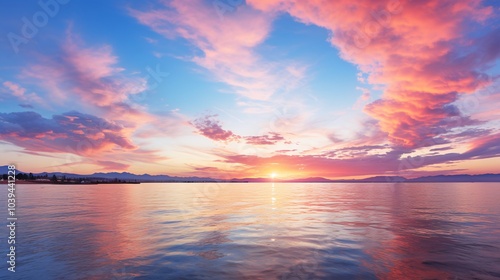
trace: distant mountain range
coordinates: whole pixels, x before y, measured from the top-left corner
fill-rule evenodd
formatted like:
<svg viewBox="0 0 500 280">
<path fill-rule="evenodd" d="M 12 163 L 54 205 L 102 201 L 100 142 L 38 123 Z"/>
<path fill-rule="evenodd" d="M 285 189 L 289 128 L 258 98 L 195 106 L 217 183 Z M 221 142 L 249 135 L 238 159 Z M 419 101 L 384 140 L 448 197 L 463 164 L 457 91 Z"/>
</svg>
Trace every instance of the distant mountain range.
<svg viewBox="0 0 500 280">
<path fill-rule="evenodd" d="M 274 180 L 281 182 L 327 182 L 362 183 L 371 183 L 410 182 L 408 183 L 415 182 L 500 182 L 500 174 L 489 174 L 473 175 L 462 174 L 458 175 L 445 175 L 427 176 L 409 179 L 398 176 L 378 176 L 359 179 L 351 179 L 343 180 L 345 179 L 333 180 L 320 177 L 305 178 L 290 180 Z M 262 178 L 245 178 L 243 179 L 234 179 L 230 181 L 263 182 L 269 182 L 273 181 L 272 179 Z"/>
<path fill-rule="evenodd" d="M 4 165 L 6 166 L 0 166 L 0 174 L 8 174 L 9 169 L 8 166 L 9 165 Z M 20 173 L 22 172 L 16 169 L 16 173 Z"/>
<path fill-rule="evenodd" d="M 101 172 L 88 175 L 83 175 L 70 173 L 54 172 L 43 172 L 41 173 L 34 173 L 35 176 L 46 176 L 51 177 L 55 174 L 57 177 L 76 178 L 113 179 L 134 181 L 143 182 L 219 182 L 223 181 L 238 182 L 272 182 L 274 179 L 267 178 L 236 178 L 229 180 L 222 180 L 214 178 L 204 177 L 181 177 L 165 175 L 155 175 L 145 174 L 139 175 L 127 172 L 115 172 L 103 173 Z M 406 182 L 500 182 L 500 174 L 489 174 L 473 175 L 461 174 L 459 175 L 446 175 L 426 176 L 409 179 L 398 176 L 378 176 L 354 180 L 332 180 L 320 177 L 314 177 L 289 180 L 281 180 L 275 179 L 275 182 L 326 182 L 369 183 Z M 8 174 L 8 165 L 0 166 L 0 174 Z M 16 173 L 30 173 L 16 170 Z"/>
<path fill-rule="evenodd" d="M 55 172 L 44 172 L 40 173 L 33 173 L 34 176 L 44 176 L 51 177 L 54 175 L 58 177 L 65 177 L 69 179 L 74 178 L 79 178 L 108 179 L 113 179 L 133 181 L 148 182 L 182 182 L 191 181 L 195 182 L 216 181 L 218 180 L 212 178 L 192 177 L 179 177 L 164 175 L 155 175 L 145 174 L 139 175 L 127 172 L 123 172 L 95 173 L 88 175 L 84 175 L 71 173 Z M 8 170 L 8 166 L 0 166 L 0 174 L 7 174 Z M 23 171 L 17 170 L 16 173 L 29 173 Z"/>
</svg>

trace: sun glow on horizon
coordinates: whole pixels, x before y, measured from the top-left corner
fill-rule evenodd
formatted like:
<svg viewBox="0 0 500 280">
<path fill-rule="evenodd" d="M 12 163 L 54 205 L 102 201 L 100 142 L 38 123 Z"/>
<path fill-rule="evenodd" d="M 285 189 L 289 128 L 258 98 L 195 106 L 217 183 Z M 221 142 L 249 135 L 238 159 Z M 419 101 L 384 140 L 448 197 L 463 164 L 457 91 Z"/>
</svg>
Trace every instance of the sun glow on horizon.
<svg viewBox="0 0 500 280">
<path fill-rule="evenodd" d="M 270 174 L 270 178 L 273 179 L 277 178 L 278 174 L 277 176 L 277 173 L 273 172 Z"/>
</svg>

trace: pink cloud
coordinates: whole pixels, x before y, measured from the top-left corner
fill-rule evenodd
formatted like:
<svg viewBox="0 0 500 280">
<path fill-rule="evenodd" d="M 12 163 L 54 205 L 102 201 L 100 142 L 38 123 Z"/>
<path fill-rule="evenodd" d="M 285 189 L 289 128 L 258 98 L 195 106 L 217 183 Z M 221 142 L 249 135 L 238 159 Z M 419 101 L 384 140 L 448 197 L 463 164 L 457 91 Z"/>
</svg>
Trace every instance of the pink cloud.
<svg viewBox="0 0 500 280">
<path fill-rule="evenodd" d="M 168 160 L 169 158 L 158 153 L 160 151 L 152 150 L 148 150 L 139 148 L 134 150 L 122 150 L 121 152 L 111 153 L 106 154 L 106 159 L 116 161 L 125 161 L 131 164 L 138 163 L 154 164 L 158 164 L 162 161 Z"/>
<path fill-rule="evenodd" d="M 371 96 L 370 91 L 369 89 L 360 87 L 356 87 L 356 89 L 361 91 L 362 93 L 362 95 L 358 98 L 356 102 L 353 106 L 353 109 L 358 109 L 364 106 L 369 100 Z"/>
<path fill-rule="evenodd" d="M 495 134 L 487 135 L 488 136 L 480 137 L 475 139 L 469 144 L 470 148 L 467 152 L 463 154 L 464 157 L 468 157 L 477 159 L 478 158 L 483 158 L 500 157 L 500 133 Z"/>
<path fill-rule="evenodd" d="M 99 106 L 107 106 L 126 101 L 129 95 L 137 94 L 147 89 L 145 78 L 137 77 L 128 77 L 120 74 L 125 70 L 117 66 L 118 58 L 112 52 L 112 47 L 105 45 L 98 47 L 85 47 L 81 39 L 74 35 L 70 28 L 65 42 L 62 47 L 63 53 L 63 60 L 60 66 L 69 74 L 68 80 L 73 84 L 73 91 L 83 98 L 89 103 Z"/>
<path fill-rule="evenodd" d="M 219 120 L 217 119 L 218 115 L 207 115 L 196 119 L 190 124 L 196 128 L 198 133 L 206 137 L 215 141 L 229 142 L 232 141 L 240 141 L 244 140 L 247 144 L 252 145 L 271 145 L 275 144 L 279 142 L 285 142 L 286 139 L 280 134 L 275 132 L 270 132 L 267 134 L 255 136 L 241 136 L 234 133 L 230 130 L 223 129 L 221 124 Z"/>
<path fill-rule="evenodd" d="M 40 57 L 40 62 L 25 69 L 22 74 L 22 78 L 30 80 L 39 85 L 47 91 L 55 103 L 60 102 L 68 103 L 77 98 L 82 106 L 81 110 L 91 112 L 112 120 L 122 126 L 126 134 L 130 136 L 135 133 L 137 137 L 157 135 L 166 135 L 183 127 L 187 126 L 187 121 L 180 113 L 172 114 L 154 114 L 147 112 L 147 109 L 133 102 L 133 96 L 142 92 L 147 89 L 147 79 L 136 74 L 128 74 L 126 70 L 118 65 L 119 60 L 109 45 L 93 46 L 87 46 L 83 40 L 73 33 L 71 26 L 67 32 L 67 36 L 61 46 L 60 59 L 50 59 L 46 57 Z"/>
<path fill-rule="evenodd" d="M 10 81 L 4 81 L 3 84 L 5 88 L 9 89 L 11 94 L 16 97 L 20 100 L 24 102 L 43 104 L 43 102 L 41 98 L 36 94 L 35 93 L 31 93 L 27 94 L 26 92 L 27 90 L 18 84 L 15 83 Z"/>
<path fill-rule="evenodd" d="M 131 165 L 113 161 L 96 159 L 94 158 L 81 158 L 81 159 L 69 161 L 69 160 L 64 163 L 50 166 L 54 171 L 70 172 L 74 172 L 73 169 L 75 166 L 78 167 L 85 164 L 90 165 L 96 166 L 96 171 L 124 171 L 128 169 Z"/>
<path fill-rule="evenodd" d="M 286 139 L 281 135 L 278 133 L 274 133 L 272 132 L 267 135 L 255 136 L 249 136 L 245 137 L 247 144 L 254 145 L 272 145 L 278 142 L 283 141 Z"/>
<path fill-rule="evenodd" d="M 66 37 L 61 45 L 59 54 L 56 58 L 40 55 L 37 62 L 24 69 L 19 77 L 23 82 L 37 85 L 47 92 L 48 97 L 55 106 L 77 102 L 80 106 L 79 111 L 89 112 L 93 114 L 86 114 L 78 112 L 71 112 L 47 118 L 33 112 L 13 113 L 1 115 L 7 119 L 1 125 L 4 129 L 0 134 L 0 138 L 22 148 L 27 152 L 59 153 L 58 158 L 66 154 L 66 161 L 60 167 L 70 166 L 84 159 L 86 164 L 91 164 L 109 169 L 115 167 L 120 170 L 127 169 L 133 161 L 154 164 L 167 159 L 157 150 L 141 150 L 132 141 L 153 136 L 171 136 L 179 130 L 188 126 L 184 116 L 178 112 L 167 114 L 155 114 L 147 112 L 147 108 L 133 102 L 132 96 L 147 89 L 147 80 L 137 74 L 129 73 L 119 65 L 119 60 L 109 45 L 89 46 L 69 29 Z M 28 96 L 25 89 L 17 84 L 7 81 L 3 85 L 18 96 Z M 71 155 L 76 155 L 76 159 L 71 159 Z"/>
<path fill-rule="evenodd" d="M 118 62 L 118 58 L 112 54 L 112 49 L 110 46 L 106 45 L 96 48 L 82 48 L 83 43 L 73 35 L 69 34 L 66 42 L 63 47 L 65 54 L 65 60 L 74 67 L 75 72 L 85 80 L 98 80 L 103 78 L 112 76 L 124 70 L 115 66 Z M 88 62 L 92 60 L 92 64 Z"/>
<path fill-rule="evenodd" d="M 239 6 L 236 12 L 225 14 L 222 21 L 211 3 L 200 0 L 174 0 L 172 1 L 162 1 L 159 8 L 141 10 L 131 9 L 130 13 L 141 23 L 149 27 L 158 33 L 169 39 L 180 37 L 185 39 L 202 51 L 203 55 L 197 55 L 192 58 L 193 62 L 207 69 L 220 81 L 230 85 L 237 94 L 253 99 L 266 100 L 277 91 L 291 85 L 295 81 L 301 78 L 303 71 L 297 71 L 301 68 L 279 62 L 271 62 L 264 60 L 254 49 L 265 40 L 270 32 L 273 16 L 259 11 L 245 5 Z"/>
<path fill-rule="evenodd" d="M 492 46 L 498 43 L 498 35 L 496 31 L 485 34 L 482 38 L 471 39 L 467 38 L 472 30 L 489 20 L 493 14 L 492 8 L 483 6 L 480 0 L 458 1 L 439 1 L 435 0 L 417 1 L 338 1 L 316 0 L 309 1 L 289 0 L 249 0 L 248 3 L 258 9 L 270 12 L 285 11 L 306 24 L 314 24 L 332 31 L 330 42 L 339 49 L 343 58 L 357 65 L 368 77 L 367 81 L 373 85 L 383 85 L 385 89 L 383 98 L 368 105 L 364 110 L 379 121 L 380 128 L 387 133 L 390 140 L 397 145 L 412 147 L 423 141 L 437 136 L 446 129 L 442 124 L 443 120 L 460 115 L 450 106 L 461 93 L 472 93 L 489 85 L 492 79 L 484 72 L 499 55 L 499 49 Z M 465 124 L 457 123 L 458 127 Z"/>
<path fill-rule="evenodd" d="M 2 84 L 7 88 L 10 89 L 12 94 L 17 97 L 24 97 L 24 95 L 26 91 L 27 90 L 23 88 L 19 85 L 9 81 L 7 81 Z"/>
<path fill-rule="evenodd" d="M 263 157 L 247 155 L 230 155 L 228 156 L 222 156 L 225 158 L 224 163 L 239 164 L 246 166 L 245 176 L 262 176 L 262 174 L 266 174 L 271 170 L 278 170 L 296 177 L 323 176 L 329 178 L 333 178 L 366 175 L 384 174 L 397 169 L 398 164 L 397 159 L 397 155 L 383 156 L 375 156 L 351 159 L 334 159 L 318 156 L 277 155 L 270 157 Z"/>
<path fill-rule="evenodd" d="M 423 171 L 422 168 L 438 164 L 448 164 L 466 160 L 500 157 L 500 135 L 496 134 L 483 137 L 475 140 L 469 144 L 469 149 L 463 153 L 452 153 L 438 154 L 432 153 L 417 157 L 408 157 L 403 155 L 409 151 L 404 149 L 384 152 L 389 147 L 385 146 L 352 146 L 316 155 L 277 155 L 266 157 L 251 155 L 229 154 L 219 154 L 224 164 L 233 164 L 240 167 L 240 176 L 262 176 L 271 170 L 275 170 L 293 177 L 312 177 L 341 178 L 356 176 L 373 176 L 377 175 L 414 177 L 428 175 L 432 175 L 433 171 Z M 451 169 L 446 171 L 454 172 L 458 170 Z M 230 170 L 226 172 L 232 174 Z M 439 172 L 442 174 L 444 170 Z"/>
<path fill-rule="evenodd" d="M 137 76 L 124 74 L 124 69 L 117 66 L 118 59 L 112 52 L 112 48 L 107 45 L 96 47 L 86 47 L 83 41 L 73 34 L 71 28 L 67 32 L 67 37 L 61 48 L 60 59 L 50 59 L 46 57 L 40 57 L 41 62 L 23 70 L 22 77 L 32 79 L 48 91 L 54 100 L 66 100 L 75 95 L 83 101 L 84 106 L 91 106 L 99 108 L 109 116 L 126 116 L 130 114 L 140 120 L 146 121 L 150 119 L 145 113 L 129 108 L 123 111 L 123 107 L 131 107 L 125 104 L 132 95 L 137 94 L 147 89 L 147 79 Z"/>
<path fill-rule="evenodd" d="M 99 160 L 101 161 L 97 161 L 97 164 L 101 166 L 104 170 L 110 170 L 114 171 L 121 170 L 127 170 L 130 166 L 130 165 L 117 162 L 109 161 L 105 161 Z"/>
<path fill-rule="evenodd" d="M 127 150 L 132 150 L 137 148 L 127 139 L 122 127 L 116 124 L 94 116 L 73 111 L 59 115 L 55 115 L 50 119 L 45 118 L 38 114 L 33 112 L 5 113 L 0 114 L 1 125 L 0 139 L 10 142 L 29 151 L 42 152 L 70 153 L 80 155 L 89 156 L 119 148 Z"/>
<path fill-rule="evenodd" d="M 208 115 L 203 117 L 195 119 L 192 124 L 198 131 L 202 135 L 206 137 L 215 141 L 222 141 L 226 142 L 231 141 L 238 141 L 240 138 L 240 136 L 236 135 L 231 131 L 223 129 L 220 123 L 217 119 L 217 115 Z"/>
<path fill-rule="evenodd" d="M 91 115 L 73 111 L 45 118 L 34 112 L 0 113 L 0 139 L 13 144 L 24 149 L 23 153 L 38 156 L 47 156 L 59 159 L 53 161 L 53 168 L 64 168 L 86 164 L 96 165 L 107 170 L 125 170 L 135 163 L 158 164 L 168 158 L 159 154 L 158 150 L 147 150 L 137 147 L 129 138 L 129 131 L 118 123 Z"/>
</svg>

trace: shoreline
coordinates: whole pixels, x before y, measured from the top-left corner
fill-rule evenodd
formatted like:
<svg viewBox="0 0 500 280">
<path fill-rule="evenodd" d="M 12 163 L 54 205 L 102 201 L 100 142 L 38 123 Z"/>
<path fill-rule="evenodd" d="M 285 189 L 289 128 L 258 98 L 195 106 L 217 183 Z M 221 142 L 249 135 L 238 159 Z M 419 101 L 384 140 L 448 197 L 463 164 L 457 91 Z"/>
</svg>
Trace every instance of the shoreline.
<svg viewBox="0 0 500 280">
<path fill-rule="evenodd" d="M 15 183 L 17 185 L 37 185 L 41 184 L 52 185 L 111 185 L 109 184 L 118 185 L 145 184 L 160 183 L 168 184 L 175 183 L 189 184 L 204 183 L 242 184 L 255 183 L 275 183 L 314 184 L 337 184 L 341 183 L 356 184 L 394 184 L 409 183 L 413 184 L 418 183 L 488 183 L 500 183 L 500 181 L 428 181 L 424 182 L 412 181 L 392 182 L 374 181 L 325 181 L 312 181 L 308 182 L 306 181 L 302 182 L 286 181 L 254 181 L 256 182 L 248 181 L 157 181 L 135 182 L 86 182 L 82 183 L 74 182 L 61 182 L 53 183 L 55 182 L 32 181 L 16 180 Z M 9 181 L 5 180 L 4 181 L 0 181 L 0 185 L 7 185 Z"/>
</svg>

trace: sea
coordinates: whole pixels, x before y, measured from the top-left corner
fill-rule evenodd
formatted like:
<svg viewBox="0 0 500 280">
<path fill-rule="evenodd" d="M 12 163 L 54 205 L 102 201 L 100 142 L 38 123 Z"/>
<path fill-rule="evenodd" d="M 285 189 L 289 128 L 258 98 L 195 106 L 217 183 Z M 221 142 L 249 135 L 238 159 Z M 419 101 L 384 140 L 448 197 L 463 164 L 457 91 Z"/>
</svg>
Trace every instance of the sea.
<svg viewBox="0 0 500 280">
<path fill-rule="evenodd" d="M 329 279 L 500 279 L 500 183 L 267 183 L 162 183 L 87 185 L 16 185 L 15 272 L 9 271 L 9 228 L 4 225 L 0 231 L 1 279 L 280 279 L 284 280 Z M 0 216 L 8 226 L 7 185 L 0 185 Z"/>
</svg>

